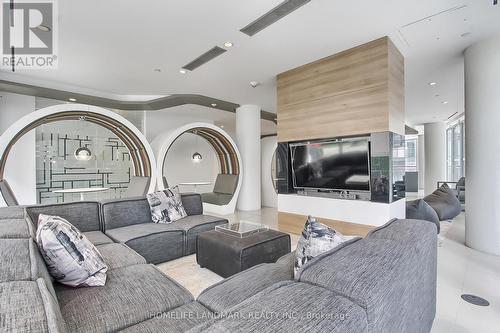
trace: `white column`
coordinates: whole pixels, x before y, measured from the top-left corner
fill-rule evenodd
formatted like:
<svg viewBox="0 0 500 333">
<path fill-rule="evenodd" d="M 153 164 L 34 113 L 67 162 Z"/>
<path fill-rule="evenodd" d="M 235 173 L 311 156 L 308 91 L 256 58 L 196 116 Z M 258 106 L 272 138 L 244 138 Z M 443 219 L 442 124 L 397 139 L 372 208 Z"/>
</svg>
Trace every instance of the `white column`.
<svg viewBox="0 0 500 333">
<path fill-rule="evenodd" d="M 465 85 L 466 107 L 465 118 L 466 136 L 466 245 L 477 250 L 493 254 L 500 255 L 500 100 L 499 96 L 500 78 L 500 36 L 470 46 L 465 53 Z"/>
<path fill-rule="evenodd" d="M 257 210 L 261 208 L 261 152 L 260 137 L 261 133 L 260 118 L 260 107 L 256 105 L 243 105 L 236 109 L 236 141 L 242 158 L 243 170 L 242 185 L 237 205 L 238 210 Z"/>
<path fill-rule="evenodd" d="M 418 180 L 418 189 L 419 191 L 424 190 L 425 186 L 425 135 L 423 134 L 419 134 L 418 137 L 417 141 L 418 151 L 417 156 L 419 177 Z"/>
<path fill-rule="evenodd" d="M 446 124 L 443 122 L 437 122 L 435 123 L 429 123 L 424 125 L 424 132 L 425 168 L 424 166 L 425 174 L 424 191 L 426 195 L 432 193 L 437 187 L 437 181 L 446 181 Z"/>
</svg>

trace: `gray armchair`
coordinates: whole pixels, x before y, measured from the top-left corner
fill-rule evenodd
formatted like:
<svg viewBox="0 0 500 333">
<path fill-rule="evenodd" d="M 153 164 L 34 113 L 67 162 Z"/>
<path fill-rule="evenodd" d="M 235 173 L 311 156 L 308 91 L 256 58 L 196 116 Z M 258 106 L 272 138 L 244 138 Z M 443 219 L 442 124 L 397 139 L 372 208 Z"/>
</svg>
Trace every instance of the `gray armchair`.
<svg viewBox="0 0 500 333">
<path fill-rule="evenodd" d="M 146 177 L 134 176 L 132 177 L 131 177 L 129 185 L 123 196 L 124 198 L 135 197 L 140 197 L 145 196 L 148 192 L 149 187 L 150 183 L 150 177 Z"/>
<path fill-rule="evenodd" d="M 7 206 L 17 206 L 19 205 L 17 200 L 10 186 L 7 181 L 8 180 L 2 179 L 0 181 L 0 192 Z"/>
<path fill-rule="evenodd" d="M 231 200 L 237 188 L 238 180 L 238 175 L 228 174 L 219 174 L 216 179 L 213 192 L 211 193 L 205 193 L 201 194 L 203 202 L 221 206 L 222 205 L 227 205 Z"/>
</svg>

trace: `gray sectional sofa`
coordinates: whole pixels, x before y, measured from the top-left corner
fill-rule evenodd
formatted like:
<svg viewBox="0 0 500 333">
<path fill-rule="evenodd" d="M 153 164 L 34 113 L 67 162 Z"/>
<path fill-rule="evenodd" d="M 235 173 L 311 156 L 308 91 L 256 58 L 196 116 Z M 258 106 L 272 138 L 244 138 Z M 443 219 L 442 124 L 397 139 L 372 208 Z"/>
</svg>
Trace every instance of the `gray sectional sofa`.
<svg viewBox="0 0 500 333">
<path fill-rule="evenodd" d="M 119 200 L 100 204 L 89 202 L 40 207 L 0 209 L 0 331 L 55 332 L 260 332 L 429 332 L 435 315 L 437 242 L 435 224 L 416 220 L 394 220 L 370 233 L 366 238 L 353 240 L 310 261 L 295 280 L 293 273 L 293 253 L 284 256 L 275 263 L 255 266 L 209 287 L 195 300 L 190 293 L 151 264 L 147 264 L 148 259 L 133 250 L 144 251 L 147 246 L 139 245 L 132 239 L 141 239 L 152 247 L 143 253 L 154 261 L 173 256 L 162 252 L 173 251 L 178 255 L 191 252 L 193 235 L 216 222 L 181 228 L 184 241 L 176 245 L 183 247 L 182 251 L 174 249 L 172 245 L 154 243 L 169 242 L 181 233 L 164 229 L 148 235 L 143 229 L 138 238 L 124 236 L 138 230 L 129 227 L 148 223 L 142 218 L 146 211 L 140 199 L 134 199 L 123 206 Z M 94 242 L 109 266 L 106 285 L 102 287 L 78 288 L 65 287 L 52 280 L 33 240 L 34 228 L 31 220 L 44 210 L 63 213 Z M 127 232 L 116 232 L 128 227 Z"/>
</svg>

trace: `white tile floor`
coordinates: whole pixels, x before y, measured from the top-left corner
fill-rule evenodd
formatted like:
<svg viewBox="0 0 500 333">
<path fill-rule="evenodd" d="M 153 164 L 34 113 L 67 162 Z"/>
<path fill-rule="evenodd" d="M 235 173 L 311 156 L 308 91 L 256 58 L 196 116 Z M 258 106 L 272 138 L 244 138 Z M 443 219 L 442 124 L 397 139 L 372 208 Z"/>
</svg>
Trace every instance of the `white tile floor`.
<svg viewBox="0 0 500 333">
<path fill-rule="evenodd" d="M 443 223 L 438 251 L 437 304 L 437 312 L 432 333 L 460 333 L 465 332 L 500 333 L 500 257 L 486 254 L 470 249 L 464 245 L 465 221 L 465 215 L 462 214 L 451 223 Z M 199 268 L 194 255 L 159 265 L 160 269 L 191 291 L 196 296 L 207 287 L 221 280 L 219 276 L 206 269 Z M 262 210 L 249 212 L 238 212 L 226 217 L 232 222 L 242 220 L 267 224 L 272 228 L 277 228 L 277 213 L 275 208 L 263 208 Z M 460 295 L 466 293 L 472 293 L 487 299 L 490 303 L 490 307 L 482 307 L 471 305 L 461 299 Z M 298 236 L 293 235 L 292 240 L 292 250 L 296 247 Z"/>
</svg>

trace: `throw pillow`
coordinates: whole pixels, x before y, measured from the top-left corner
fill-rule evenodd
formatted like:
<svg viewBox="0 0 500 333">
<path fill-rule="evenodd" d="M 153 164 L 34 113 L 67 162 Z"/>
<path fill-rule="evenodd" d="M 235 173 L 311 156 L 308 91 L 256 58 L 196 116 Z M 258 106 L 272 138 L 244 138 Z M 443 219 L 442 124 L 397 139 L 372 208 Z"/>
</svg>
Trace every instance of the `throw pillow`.
<svg viewBox="0 0 500 333">
<path fill-rule="evenodd" d="M 77 228 L 61 217 L 39 214 L 38 226 L 36 234 L 36 241 L 42 256 L 46 262 L 49 273 L 53 276 L 55 280 L 63 284 L 74 287 L 97 286 L 103 286 L 106 281 L 106 273 L 108 268 L 99 252 L 96 248 Z"/>
<path fill-rule="evenodd" d="M 356 236 L 345 236 L 331 228 L 318 222 L 313 217 L 309 216 L 306 222 L 297 246 L 295 253 L 294 273 L 296 278 L 298 278 L 299 273 L 304 265 L 313 258 L 321 254 L 331 250 L 343 243 L 351 239 L 356 238 Z"/>
<path fill-rule="evenodd" d="M 149 204 L 152 217 L 152 221 L 155 223 L 170 223 L 178 220 L 188 216 L 183 206 L 181 196 L 177 186 L 173 188 L 169 188 L 165 190 L 147 194 L 147 199 Z"/>
</svg>

